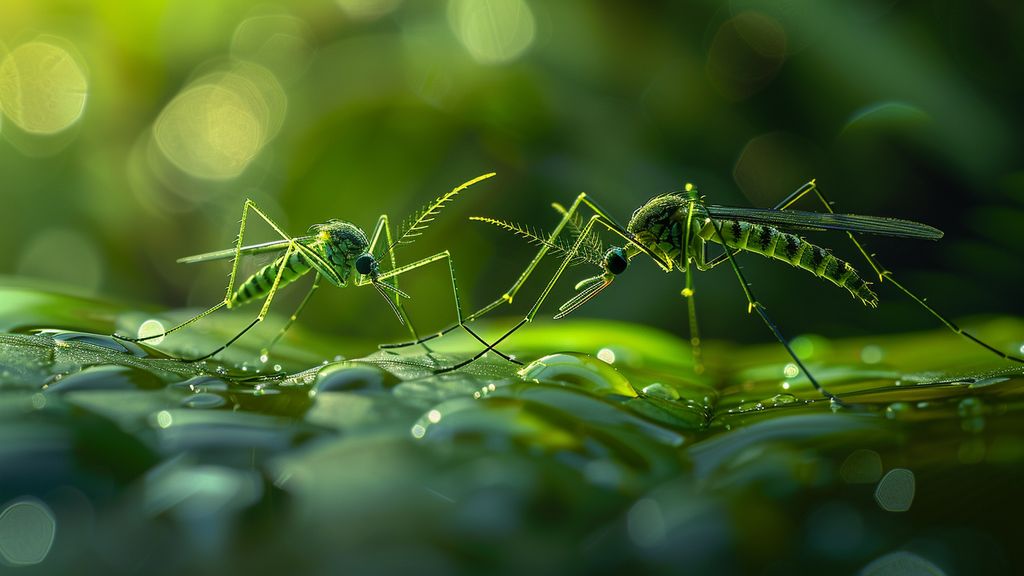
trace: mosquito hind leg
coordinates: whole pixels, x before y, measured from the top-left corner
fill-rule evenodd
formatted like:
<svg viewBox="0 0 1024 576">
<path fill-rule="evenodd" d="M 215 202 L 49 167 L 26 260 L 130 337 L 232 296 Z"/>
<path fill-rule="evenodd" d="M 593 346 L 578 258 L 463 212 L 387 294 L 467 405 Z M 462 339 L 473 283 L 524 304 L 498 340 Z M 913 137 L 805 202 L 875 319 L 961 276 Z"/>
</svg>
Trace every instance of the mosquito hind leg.
<svg viewBox="0 0 1024 576">
<path fill-rule="evenodd" d="M 830 400 L 839 404 L 844 404 L 841 400 L 822 386 L 807 368 L 778 328 L 768 315 L 764 307 L 756 298 L 745 276 L 736 261 L 732 250 L 726 249 L 723 255 L 724 259 L 719 261 L 728 261 L 740 283 L 748 302 L 748 312 L 756 311 L 766 325 L 776 338 L 783 346 L 795 363 L 817 391 Z M 688 185 L 687 190 L 692 196 L 695 202 L 699 203 L 706 213 L 708 210 L 698 192 Z M 726 246 L 720 225 L 712 219 L 712 227 L 722 245 Z"/>
<path fill-rule="evenodd" d="M 926 303 L 925 299 L 918 296 L 895 279 L 891 271 L 887 270 L 879 261 L 864 248 L 862 244 L 850 231 L 847 235 L 877 275 L 880 283 L 889 282 L 918 304 L 952 331 L 1004 359 L 1024 363 L 1024 358 L 1005 353 L 964 330 L 951 320 Z M 776 208 L 783 210 L 789 207 L 805 195 L 812 192 L 829 213 L 834 213 L 831 203 L 817 186 L 815 181 L 811 180 L 780 203 Z"/>
<path fill-rule="evenodd" d="M 238 264 L 249 211 L 253 210 L 279 234 L 286 240 L 291 241 L 291 237 L 284 233 L 281 228 L 262 212 L 250 198 L 244 202 L 239 231 L 236 240 L 235 253 L 232 259 L 232 267 L 226 292 L 222 301 L 202 312 L 176 325 L 157 334 L 141 337 L 131 337 L 120 335 L 116 333 L 112 334 L 113 338 L 131 342 L 142 342 L 164 337 L 199 320 L 216 311 L 230 304 L 237 275 Z"/>
<path fill-rule="evenodd" d="M 265 319 L 272 301 L 279 287 L 282 276 L 286 266 L 282 265 L 279 269 L 258 315 L 244 328 L 224 344 L 211 352 L 199 357 L 179 360 L 190 363 L 202 361 L 210 358 L 223 351 L 254 327 Z M 293 252 L 298 250 L 293 244 L 289 244 L 284 253 L 283 260 L 286 262 Z M 311 290 L 306 299 L 312 294 Z M 305 305 L 305 299 L 302 304 Z"/>
</svg>

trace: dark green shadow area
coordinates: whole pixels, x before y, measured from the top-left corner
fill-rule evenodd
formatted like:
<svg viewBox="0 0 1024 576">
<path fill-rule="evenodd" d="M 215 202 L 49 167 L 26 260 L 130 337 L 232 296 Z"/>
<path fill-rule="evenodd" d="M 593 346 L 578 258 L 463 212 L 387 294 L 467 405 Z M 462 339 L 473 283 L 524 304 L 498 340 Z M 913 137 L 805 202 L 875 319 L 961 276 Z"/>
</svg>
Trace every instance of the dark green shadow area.
<svg viewBox="0 0 1024 576">
<path fill-rule="evenodd" d="M 135 326 L 150 317 L 172 322 L 190 312 L 150 315 L 113 304 L 8 283 L 0 293 L 0 501 L 5 558 L 24 557 L 53 539 L 44 568 L 50 573 L 201 573 L 502 574 L 685 573 L 700 574 L 827 572 L 880 574 L 1013 572 L 1024 567 L 1015 547 L 1022 536 L 1018 490 L 1024 480 L 1024 371 L 944 331 L 833 341 L 806 335 L 795 343 L 822 384 L 851 404 L 833 407 L 791 370 L 779 345 L 737 347 L 712 342 L 705 351 L 709 369 L 695 375 L 684 340 L 643 326 L 592 320 L 543 322 L 527 327 L 502 349 L 527 363 L 521 368 L 492 355 L 462 370 L 435 376 L 433 370 L 476 352 L 469 337 L 445 337 L 430 354 L 417 347 L 391 354 L 352 337 L 295 331 L 265 364 L 257 361 L 260 337 L 242 339 L 219 363 L 185 364 L 171 357 L 215 348 L 238 327 L 216 317 L 155 347 L 126 344 L 102 334 Z M 990 342 L 1010 352 L 1022 344 L 1024 321 L 993 319 L 968 326 Z M 479 325 L 484 334 L 498 333 L 503 322 Z"/>
</svg>

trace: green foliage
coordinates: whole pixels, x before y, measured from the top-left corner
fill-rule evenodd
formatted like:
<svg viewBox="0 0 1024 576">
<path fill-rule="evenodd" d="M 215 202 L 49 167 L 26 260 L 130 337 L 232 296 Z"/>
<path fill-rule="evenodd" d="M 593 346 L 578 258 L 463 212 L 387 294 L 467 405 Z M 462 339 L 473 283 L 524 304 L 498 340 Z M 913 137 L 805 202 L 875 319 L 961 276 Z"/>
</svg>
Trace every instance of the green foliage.
<svg viewBox="0 0 1024 576">
<path fill-rule="evenodd" d="M 429 353 L 416 349 L 335 361 L 314 351 L 355 352 L 374 348 L 307 333 L 287 337 L 280 354 L 260 364 L 258 337 L 242 339 L 234 353 L 242 362 L 183 364 L 145 346 L 130 346 L 98 333 L 39 329 L 56 326 L 102 332 L 104 323 L 139 316 L 114 305 L 20 287 L 0 289 L 0 359 L 0 413 L 5 441 L 0 500 L 31 492 L 56 507 L 64 541 L 133 542 L 118 558 L 134 566 L 149 566 L 174 541 L 173 570 L 329 569 L 343 553 L 347 564 L 393 572 L 388 558 L 424 558 L 421 573 L 473 572 L 512 573 L 541 567 L 563 573 L 593 572 L 609 562 L 651 572 L 685 563 L 693 572 L 741 572 L 753 561 L 853 571 L 903 545 L 905 531 L 921 516 L 957 530 L 990 528 L 984 519 L 1014 497 L 1002 479 L 1018 475 L 1024 371 L 984 356 L 947 332 L 834 341 L 806 335 L 795 342 L 824 385 L 851 403 L 847 408 L 830 407 L 801 376 L 787 377 L 780 347 L 734 348 L 711 342 L 708 374 L 694 375 L 685 343 L 669 334 L 637 325 L 593 320 L 551 322 L 528 326 L 506 347 L 528 363 L 519 368 L 493 355 L 454 373 L 432 373 L 476 350 L 470 338 L 446 337 Z M 221 315 L 158 347 L 172 353 L 210 345 L 236 328 Z M 69 518 L 56 495 L 70 486 L 90 502 L 100 523 L 97 531 Z M 1021 322 L 1006 320 L 977 326 L 982 335 L 1000 344 L 1021 333 Z M 82 546 L 55 553 L 46 566 L 82 570 Z M 991 566 L 992 557 L 964 550 L 952 566 Z M 971 504 L 957 503 L 964 481 L 974 485 Z M 1010 545 L 1017 530 L 992 533 L 995 542 Z M 209 537 L 218 543 L 216 555 L 203 555 Z M 926 547 L 908 561 L 929 563 Z M 73 310 L 94 309 L 96 321 Z"/>
</svg>

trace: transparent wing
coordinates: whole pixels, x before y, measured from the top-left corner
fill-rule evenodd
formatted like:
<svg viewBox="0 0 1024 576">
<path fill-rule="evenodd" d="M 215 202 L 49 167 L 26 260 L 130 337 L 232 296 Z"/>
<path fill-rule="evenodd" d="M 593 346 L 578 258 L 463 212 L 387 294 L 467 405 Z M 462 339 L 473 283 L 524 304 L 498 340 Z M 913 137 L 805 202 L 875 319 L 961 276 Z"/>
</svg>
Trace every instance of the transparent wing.
<svg viewBox="0 0 1024 576">
<path fill-rule="evenodd" d="M 287 246 L 290 241 L 282 239 L 252 245 L 244 246 L 240 249 L 240 255 L 252 255 L 272 252 L 283 251 Z M 232 258 L 236 250 L 233 248 L 179 258 L 177 263 L 197 263 Z M 300 237 L 292 239 L 299 243 L 304 244 L 313 239 L 314 235 Z"/>
<path fill-rule="evenodd" d="M 711 217 L 718 219 L 733 219 L 754 223 L 775 225 L 780 227 L 805 230 L 834 230 L 874 234 L 895 237 L 927 239 L 936 240 L 942 238 L 943 232 L 933 227 L 917 222 L 893 218 L 846 214 L 824 213 L 794 210 L 781 210 L 731 207 L 708 205 L 707 209 Z"/>
</svg>

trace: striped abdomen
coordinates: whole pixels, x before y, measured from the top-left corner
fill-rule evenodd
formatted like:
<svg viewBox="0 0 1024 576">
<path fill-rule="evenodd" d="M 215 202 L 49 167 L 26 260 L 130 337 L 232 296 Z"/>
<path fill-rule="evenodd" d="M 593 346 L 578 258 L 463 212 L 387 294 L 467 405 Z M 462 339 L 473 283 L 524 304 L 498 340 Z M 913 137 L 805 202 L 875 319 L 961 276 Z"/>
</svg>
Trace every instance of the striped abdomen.
<svg viewBox="0 0 1024 576">
<path fill-rule="evenodd" d="M 787 262 L 794 266 L 802 268 L 845 288 L 865 304 L 873 307 L 877 305 L 877 296 L 868 285 L 848 263 L 834 256 L 828 251 L 797 236 L 768 225 L 757 224 L 734 220 L 705 221 L 697 232 L 704 240 L 722 243 L 713 226 L 718 226 L 727 246 L 756 253 Z"/>
<path fill-rule="evenodd" d="M 283 255 L 262 268 L 244 281 L 232 295 L 228 304 L 229 308 L 263 298 L 268 294 L 280 270 L 284 267 L 278 287 L 279 289 L 302 276 L 311 269 L 302 253 L 293 251 L 286 259 Z"/>
</svg>

